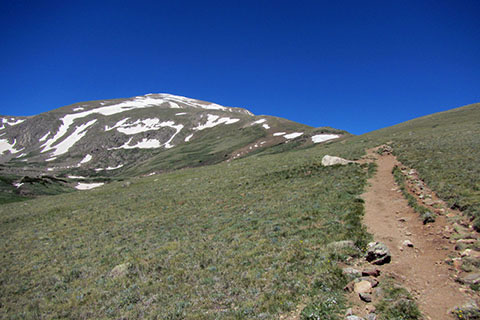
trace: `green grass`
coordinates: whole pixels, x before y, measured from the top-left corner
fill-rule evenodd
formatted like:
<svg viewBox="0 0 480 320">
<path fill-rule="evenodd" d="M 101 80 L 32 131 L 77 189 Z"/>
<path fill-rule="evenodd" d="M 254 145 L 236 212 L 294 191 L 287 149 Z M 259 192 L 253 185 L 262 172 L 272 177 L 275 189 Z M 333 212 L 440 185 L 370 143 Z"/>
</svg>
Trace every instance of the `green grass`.
<svg viewBox="0 0 480 320">
<path fill-rule="evenodd" d="M 379 320 L 415 320 L 422 319 L 421 313 L 412 297 L 407 290 L 397 285 L 390 279 L 386 279 L 382 282 L 381 287 L 383 294 L 381 300 L 376 306 L 377 310 L 380 313 Z"/>
<path fill-rule="evenodd" d="M 331 319 L 340 314 L 343 298 L 342 287 L 346 282 L 336 262 L 347 258 L 346 254 L 328 251 L 326 244 L 332 241 L 352 239 L 362 248 L 370 238 L 361 224 L 363 205 L 358 199 L 370 170 L 367 166 L 351 165 L 324 168 L 319 164 L 324 153 L 321 147 L 307 150 L 246 159 L 202 168 L 180 170 L 172 173 L 132 180 L 131 186 L 122 188 L 121 183 L 113 183 L 100 189 L 41 198 L 13 205 L 0 206 L 0 234 L 2 253 L 0 269 L 2 317 L 10 319 L 33 319 L 39 316 L 46 319 L 116 318 L 203 319 L 274 319 L 304 303 L 312 313 L 319 313 L 326 306 L 318 302 L 327 299 L 336 299 L 338 306 Z M 108 275 L 115 265 L 130 263 L 129 273 L 123 277 L 113 278 Z"/>
<path fill-rule="evenodd" d="M 394 149 L 394 153 L 404 165 L 416 169 L 420 177 L 434 191 L 453 208 L 459 209 L 476 221 L 474 222 L 480 226 L 480 160 L 480 109 L 480 105 L 478 103 L 419 118 L 391 127 L 383 129 L 350 139 L 348 143 L 353 144 L 362 143 L 366 148 L 390 142 Z"/>
</svg>

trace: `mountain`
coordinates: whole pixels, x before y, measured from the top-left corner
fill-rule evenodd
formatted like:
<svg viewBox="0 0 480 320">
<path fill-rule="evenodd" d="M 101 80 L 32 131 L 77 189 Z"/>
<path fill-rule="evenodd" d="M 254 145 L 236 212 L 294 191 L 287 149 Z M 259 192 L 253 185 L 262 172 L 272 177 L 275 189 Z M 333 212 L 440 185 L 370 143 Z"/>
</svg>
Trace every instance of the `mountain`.
<svg viewBox="0 0 480 320">
<path fill-rule="evenodd" d="M 158 153 L 139 164 L 138 176 L 133 165 L 101 187 L 87 191 L 71 192 L 0 205 L 0 245 L 2 252 L 0 263 L 0 304 L 4 318 L 21 319 L 344 319 L 347 308 L 367 312 L 375 304 L 377 319 L 420 319 L 413 295 L 398 285 L 418 281 L 424 290 L 426 282 L 412 274 L 404 281 L 398 272 L 382 272 L 370 304 L 361 304 L 359 296 L 348 296 L 344 289 L 354 275 L 343 271 L 345 267 L 360 268 L 367 244 L 375 238 L 363 224 L 365 205 L 362 195 L 376 169 L 376 164 L 359 162 L 325 167 L 321 164 L 324 155 L 334 155 L 354 161 L 365 157 L 367 149 L 388 143 L 401 163 L 417 171 L 419 177 L 453 208 L 461 209 L 464 216 L 440 216 L 437 222 L 425 226 L 418 216 L 418 230 L 406 230 L 405 225 L 416 220 L 414 214 L 405 222 L 405 213 L 392 211 L 390 219 L 377 223 L 390 225 L 408 239 L 406 231 L 429 240 L 431 251 L 449 256 L 432 262 L 432 274 L 435 278 L 440 268 L 452 268 L 452 277 L 460 273 L 478 277 L 480 263 L 478 238 L 469 225 L 478 225 L 480 166 L 480 103 L 424 117 L 358 136 L 348 135 L 325 144 L 313 144 L 311 138 L 317 129 L 306 130 L 302 136 L 231 161 L 216 158 L 217 164 L 173 170 L 175 156 L 198 166 L 181 152 L 200 152 L 189 147 L 194 143 L 199 147 L 230 145 L 224 136 L 215 144 L 218 128 L 228 137 L 232 128 L 242 121 L 202 130 L 187 143 L 170 142 L 176 147 L 157 149 Z M 405 247 L 402 253 L 412 258 L 410 266 L 421 262 L 425 250 L 416 241 L 413 248 Z M 268 136 L 261 128 L 264 123 L 249 125 L 262 118 L 245 114 L 244 132 L 257 128 Z M 478 301 L 478 282 L 459 288 Z M 56 134 L 65 114 L 75 113 L 61 111 L 51 131 Z M 460 293 L 449 284 L 432 281 L 426 289 L 438 286 Z M 69 179 L 55 170 L 55 177 L 33 176 L 28 179 Z M 160 169 L 162 163 L 172 165 L 164 174 L 143 175 Z M 91 176 L 89 181 L 101 183 L 107 176 Z M 402 243 L 386 242 L 393 252 Z M 479 313 L 473 314 L 461 312 L 463 318 L 477 318 Z M 126 117 L 122 114 L 107 126 L 111 127 Z M 3 169 L 13 171 L 11 161 L 6 161 Z M 82 169 L 93 174 L 110 174 L 116 171 L 98 172 Z M 73 133 L 74 128 L 93 119 L 86 119 L 70 128 Z M 397 256 L 392 256 L 392 267 L 397 267 Z M 419 300 L 423 291 L 411 291 Z M 397 188 L 386 190 L 400 196 Z M 449 245 L 437 244 L 435 236 Z M 50 162 L 63 161 L 65 154 Z M 274 121 L 267 118 L 267 124 L 273 128 Z M 389 267 L 368 265 L 369 269 Z M 11 179 L 4 174 L 5 186 Z M 99 133 L 112 133 L 100 127 Z M 23 119 L 7 118 L 12 123 Z M 222 117 L 238 118 L 229 113 Z M 457 268 L 460 257 L 464 264 Z M 253 133 L 250 141 L 258 141 Z M 444 305 L 431 304 L 432 309 Z M 382 211 L 391 211 L 388 204 Z"/>
<path fill-rule="evenodd" d="M 128 177 L 162 172 L 183 168 L 234 160 L 291 142 L 288 148 L 308 145 L 342 137 L 346 132 L 329 128 L 316 129 L 284 119 L 270 116 L 256 116 L 245 109 L 222 106 L 214 103 L 168 94 L 150 94 L 126 99 L 103 100 L 79 103 L 31 117 L 1 117 L 0 140 L 0 169 L 6 183 L 18 188 L 13 193 L 36 193 L 28 188 L 33 181 L 39 181 L 51 187 L 52 182 L 61 183 L 64 187 L 73 186 L 88 188 L 86 180 L 96 178 L 95 182 L 89 186 L 96 186 L 112 177 Z M 31 177 L 39 178 L 46 175 L 48 179 L 32 181 Z M 82 183 L 70 181 L 82 179 Z M 55 180 L 50 177 L 62 178 Z"/>
</svg>

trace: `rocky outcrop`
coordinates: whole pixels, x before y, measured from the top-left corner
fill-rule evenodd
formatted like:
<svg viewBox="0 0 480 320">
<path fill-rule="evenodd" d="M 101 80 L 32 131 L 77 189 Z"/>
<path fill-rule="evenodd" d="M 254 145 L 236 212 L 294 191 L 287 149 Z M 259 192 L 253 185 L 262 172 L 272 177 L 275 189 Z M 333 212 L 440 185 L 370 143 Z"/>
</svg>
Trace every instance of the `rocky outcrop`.
<svg viewBox="0 0 480 320">
<path fill-rule="evenodd" d="M 390 251 L 386 245 L 380 242 L 372 242 L 368 244 L 366 260 L 371 263 L 377 265 L 382 265 L 390 262 L 391 260 L 391 255 Z"/>
</svg>

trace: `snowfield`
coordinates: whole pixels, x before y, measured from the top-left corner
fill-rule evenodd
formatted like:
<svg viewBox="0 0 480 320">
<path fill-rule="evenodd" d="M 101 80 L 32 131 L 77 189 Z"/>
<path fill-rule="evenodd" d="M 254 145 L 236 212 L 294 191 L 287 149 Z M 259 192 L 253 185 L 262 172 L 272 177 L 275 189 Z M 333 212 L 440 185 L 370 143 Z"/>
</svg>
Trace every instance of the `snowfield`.
<svg viewBox="0 0 480 320">
<path fill-rule="evenodd" d="M 97 120 L 95 119 L 90 121 L 75 128 L 75 131 L 70 135 L 55 146 L 56 147 L 50 148 L 56 150 L 50 155 L 54 156 L 58 156 L 67 153 L 70 148 L 77 142 L 87 134 L 87 129 L 97 122 Z"/>
<path fill-rule="evenodd" d="M 88 154 L 80 161 L 79 165 L 87 163 L 92 160 L 92 156 L 89 154 Z"/>
<path fill-rule="evenodd" d="M 339 138 L 341 136 L 334 134 L 319 134 L 311 137 L 313 143 L 319 143 L 330 140 Z"/>
<path fill-rule="evenodd" d="M 189 142 L 192 137 L 193 137 L 193 134 L 191 134 L 185 138 L 185 142 Z"/>
<path fill-rule="evenodd" d="M 277 132 L 272 134 L 274 135 L 272 136 L 282 136 L 286 134 L 286 132 Z"/>
<path fill-rule="evenodd" d="M 0 124 L 1 124 L 0 130 L 2 130 L 6 128 L 5 125 L 6 124 L 10 126 L 14 126 L 19 124 L 25 121 L 25 119 L 20 119 L 16 120 L 13 118 L 1 118 Z"/>
<path fill-rule="evenodd" d="M 237 122 L 241 120 L 240 119 L 224 117 L 220 118 L 218 115 L 214 115 L 208 114 L 207 117 L 207 122 L 202 125 L 200 124 L 196 127 L 192 129 L 198 131 L 203 130 L 208 128 L 212 128 L 218 125 L 223 124 L 232 124 Z"/>
<path fill-rule="evenodd" d="M 284 135 L 284 138 L 289 139 L 293 139 L 301 136 L 302 134 L 303 136 L 303 132 L 296 132 L 292 133 Z"/>
<path fill-rule="evenodd" d="M 163 145 L 162 144 L 159 140 L 155 139 L 150 139 L 144 138 L 142 141 L 138 142 L 134 145 L 130 145 L 131 142 L 133 138 L 130 138 L 125 144 L 119 147 L 113 148 L 108 149 L 110 150 L 125 149 L 133 149 L 137 148 L 142 149 L 148 149 L 159 148 Z M 168 142 L 164 144 L 165 148 L 169 148 L 174 147 L 169 145 L 168 147 L 167 147 Z"/>
<path fill-rule="evenodd" d="M 78 183 L 76 187 L 75 188 L 79 190 L 88 190 L 99 187 L 104 185 L 104 183 Z"/>
<path fill-rule="evenodd" d="M 12 144 L 9 143 L 7 139 L 0 139 L 0 154 L 4 154 L 7 151 L 11 153 L 12 154 L 20 152 L 22 150 L 18 150 L 14 148 L 15 144 L 16 144 L 16 140 L 14 140 Z"/>
<path fill-rule="evenodd" d="M 179 125 L 175 125 L 174 121 L 166 121 L 160 122 L 160 119 L 156 118 L 150 118 L 141 120 L 137 120 L 134 122 L 128 123 L 129 118 L 126 118 L 116 123 L 113 127 L 105 126 L 105 131 L 109 131 L 115 129 L 118 131 L 127 135 L 132 135 L 144 132 L 153 130 L 157 130 L 163 127 L 169 127 L 173 128 L 177 130 L 177 134 L 182 130 L 184 126 L 180 124 Z"/>
<path fill-rule="evenodd" d="M 39 142 L 42 142 L 46 140 L 50 134 L 50 132 L 47 133 L 42 137 L 39 139 Z"/>
</svg>

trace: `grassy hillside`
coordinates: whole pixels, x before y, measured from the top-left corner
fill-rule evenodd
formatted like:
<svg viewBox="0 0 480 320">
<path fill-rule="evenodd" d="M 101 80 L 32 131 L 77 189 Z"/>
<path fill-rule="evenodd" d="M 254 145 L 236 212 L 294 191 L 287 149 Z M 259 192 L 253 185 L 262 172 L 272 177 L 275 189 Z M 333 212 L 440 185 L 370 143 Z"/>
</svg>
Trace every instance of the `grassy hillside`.
<svg viewBox="0 0 480 320">
<path fill-rule="evenodd" d="M 33 318 L 41 314 L 45 318 L 135 318 L 139 317 L 169 319 L 238 319 L 251 318 L 274 319 L 304 303 L 313 312 L 338 313 L 343 303 L 342 287 L 346 281 L 335 263 L 347 257 L 346 253 L 327 249 L 326 244 L 334 240 L 352 239 L 362 248 L 369 238 L 360 223 L 364 205 L 357 199 L 365 184 L 369 168 L 356 165 L 324 168 L 319 164 L 324 153 L 321 147 L 307 150 L 245 159 L 213 166 L 191 169 L 135 180 L 127 187 L 114 183 L 100 189 L 42 198 L 17 204 L 7 204 L 0 207 L 0 235 L 3 257 L 1 261 L 1 304 L 6 318 Z M 123 264 L 124 276 L 112 277 L 114 267 Z"/>
<path fill-rule="evenodd" d="M 1 318 L 10 319 L 83 319 L 87 318 L 216 319 L 276 319 L 303 305 L 302 319 L 342 319 L 345 303 L 342 288 L 346 281 L 338 266 L 339 262 L 362 254 L 361 250 L 336 250 L 326 245 L 333 241 L 351 239 L 362 249 L 370 238 L 361 224 L 363 204 L 359 197 L 373 168 L 356 164 L 324 168 L 319 164 L 324 154 L 356 159 L 363 155 L 365 149 L 382 143 L 391 142 L 397 155 L 404 163 L 417 169 L 425 180 L 443 197 L 473 216 L 477 216 L 480 169 L 479 156 L 479 105 L 473 105 L 419 119 L 357 137 L 349 137 L 337 142 L 291 151 L 292 144 L 285 144 L 240 160 L 131 180 L 131 184 L 113 183 L 91 191 L 70 193 L 0 206 L 0 242 L 3 256 L 0 262 L 0 292 Z M 155 168 L 156 162 L 150 162 L 141 170 Z M 213 149 L 199 152 L 213 153 Z"/>
<path fill-rule="evenodd" d="M 412 120 L 395 126 L 376 131 L 351 139 L 348 143 L 355 144 L 359 143 L 369 146 L 390 142 L 394 148 L 394 152 L 405 165 L 417 169 L 422 179 L 435 191 L 454 208 L 458 208 L 474 219 L 476 226 L 480 229 L 480 103 L 462 107 Z"/>
</svg>

